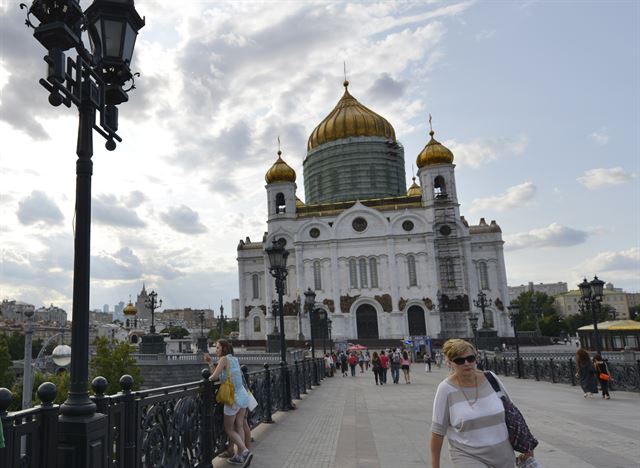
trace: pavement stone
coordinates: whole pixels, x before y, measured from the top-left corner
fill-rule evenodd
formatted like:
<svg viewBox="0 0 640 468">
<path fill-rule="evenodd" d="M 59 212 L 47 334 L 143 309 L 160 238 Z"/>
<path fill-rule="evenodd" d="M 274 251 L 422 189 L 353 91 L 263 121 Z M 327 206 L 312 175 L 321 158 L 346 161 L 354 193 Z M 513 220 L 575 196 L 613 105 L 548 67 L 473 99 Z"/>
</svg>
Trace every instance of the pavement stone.
<svg viewBox="0 0 640 468">
<path fill-rule="evenodd" d="M 447 376 L 447 369 L 434 367 L 432 373 L 425 373 L 423 365 L 413 364 L 412 369 L 412 384 L 393 384 L 376 386 L 371 372 L 351 377 L 338 376 L 326 379 L 296 403 L 297 410 L 274 414 L 275 424 L 262 424 L 253 431 L 254 442 L 252 468 L 422 468 L 431 466 L 428 446 L 433 399 L 438 383 Z M 629 392 L 612 392 L 610 401 L 597 397 L 585 399 L 579 387 L 500 376 L 512 398 L 522 412 L 540 444 L 536 450 L 536 457 L 544 468 L 640 468 L 640 394 Z M 442 468 L 451 468 L 446 441 L 442 454 Z M 213 463 L 216 468 L 232 466 L 217 458 Z"/>
</svg>

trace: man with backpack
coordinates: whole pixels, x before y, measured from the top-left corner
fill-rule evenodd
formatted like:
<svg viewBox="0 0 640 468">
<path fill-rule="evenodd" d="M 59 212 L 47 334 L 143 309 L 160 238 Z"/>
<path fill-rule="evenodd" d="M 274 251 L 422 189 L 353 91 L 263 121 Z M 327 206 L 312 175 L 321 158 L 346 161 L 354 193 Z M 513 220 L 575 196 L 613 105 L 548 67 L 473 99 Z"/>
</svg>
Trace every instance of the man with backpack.
<svg viewBox="0 0 640 468">
<path fill-rule="evenodd" d="M 389 352 L 390 356 L 389 357 L 390 362 L 391 372 L 392 379 L 394 384 L 399 384 L 399 372 L 401 365 L 401 356 L 399 350 L 396 348 L 393 352 Z"/>
<path fill-rule="evenodd" d="M 347 376 L 348 363 L 348 359 L 346 354 L 343 350 L 340 354 L 339 359 L 340 360 L 342 376 L 345 377 Z"/>
</svg>

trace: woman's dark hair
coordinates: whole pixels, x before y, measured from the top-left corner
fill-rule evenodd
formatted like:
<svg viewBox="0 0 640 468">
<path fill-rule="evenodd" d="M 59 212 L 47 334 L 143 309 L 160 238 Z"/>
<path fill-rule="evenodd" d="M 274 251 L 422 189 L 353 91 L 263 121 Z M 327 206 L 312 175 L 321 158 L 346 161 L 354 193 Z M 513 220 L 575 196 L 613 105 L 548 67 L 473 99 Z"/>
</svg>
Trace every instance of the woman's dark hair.
<svg viewBox="0 0 640 468">
<path fill-rule="evenodd" d="M 576 355 L 576 362 L 579 367 L 583 367 L 586 366 L 590 359 L 588 352 L 583 348 L 581 348 L 577 350 Z"/>
<path fill-rule="evenodd" d="M 374 351 L 372 355 L 372 360 L 378 360 L 379 358 L 378 354 L 376 354 L 378 353 Z"/>
<path fill-rule="evenodd" d="M 380 353 L 380 355 L 385 355 L 385 351 L 383 349 Z"/>
<path fill-rule="evenodd" d="M 233 347 L 231 343 L 227 340 L 223 339 L 219 339 L 217 342 L 220 346 L 222 352 L 222 356 L 226 356 L 228 354 L 233 354 Z"/>
<path fill-rule="evenodd" d="M 594 356 L 593 360 L 596 361 L 603 361 L 603 359 L 600 353 L 598 353 Z"/>
<path fill-rule="evenodd" d="M 405 351 L 403 351 L 402 354 L 403 359 L 408 360 L 408 353 Z"/>
</svg>

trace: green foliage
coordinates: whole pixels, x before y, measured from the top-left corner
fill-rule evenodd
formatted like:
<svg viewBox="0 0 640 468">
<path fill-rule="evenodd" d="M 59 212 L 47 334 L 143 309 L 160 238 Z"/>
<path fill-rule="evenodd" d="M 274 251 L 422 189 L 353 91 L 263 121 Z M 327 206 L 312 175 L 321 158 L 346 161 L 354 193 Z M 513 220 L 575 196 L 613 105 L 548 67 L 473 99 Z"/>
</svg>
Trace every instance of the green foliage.
<svg viewBox="0 0 640 468">
<path fill-rule="evenodd" d="M 160 333 L 165 333 L 169 334 L 170 338 L 173 339 L 181 339 L 185 337 L 190 335 L 189 331 L 183 327 L 177 326 L 170 326 L 172 327 L 167 327 L 160 331 Z"/>
<path fill-rule="evenodd" d="M 237 320 L 225 319 L 224 324 L 224 334 L 223 338 L 228 338 L 230 333 L 235 331 L 239 331 L 239 323 Z M 210 330 L 208 334 L 209 339 L 214 342 L 221 338 L 220 333 L 220 328 L 219 323 L 216 328 Z"/>
<path fill-rule="evenodd" d="M 61 404 L 66 400 L 70 386 L 70 374 L 66 370 L 62 370 L 56 374 L 45 374 L 37 372 L 35 376 L 34 381 L 32 396 L 33 405 L 40 404 L 37 400 L 37 390 L 40 385 L 45 382 L 52 382 L 56 387 L 57 391 L 56 398 L 54 401 L 55 404 Z"/>
<path fill-rule="evenodd" d="M 97 376 L 101 376 L 107 379 L 108 383 L 106 394 L 114 394 L 121 391 L 119 381 L 121 376 L 127 374 L 132 375 L 134 382 L 134 390 L 139 388 L 143 381 L 138 367 L 135 360 L 131 355 L 134 352 L 135 348 L 127 342 L 111 341 L 104 337 L 100 337 L 96 339 L 96 354 L 91 361 L 91 369 L 92 375 L 91 380 Z"/>
<path fill-rule="evenodd" d="M 13 385 L 15 378 L 14 372 L 12 367 L 13 363 L 6 342 L 0 340 L 0 387 L 9 388 Z"/>
<path fill-rule="evenodd" d="M 6 345 L 9 352 L 12 360 L 22 360 L 24 357 L 24 351 L 25 335 L 20 332 L 15 331 L 8 335 L 0 335 L 0 341 L 3 341 Z"/>
<path fill-rule="evenodd" d="M 555 306 L 553 297 L 541 292 L 536 292 L 528 291 L 520 294 L 516 300 L 520 307 L 517 319 L 517 324 L 518 330 L 525 331 L 532 331 L 536 330 L 536 319 L 539 320 L 540 329 L 543 335 L 550 336 L 558 336 L 559 332 L 562 327 L 558 325 L 559 317 Z"/>
</svg>

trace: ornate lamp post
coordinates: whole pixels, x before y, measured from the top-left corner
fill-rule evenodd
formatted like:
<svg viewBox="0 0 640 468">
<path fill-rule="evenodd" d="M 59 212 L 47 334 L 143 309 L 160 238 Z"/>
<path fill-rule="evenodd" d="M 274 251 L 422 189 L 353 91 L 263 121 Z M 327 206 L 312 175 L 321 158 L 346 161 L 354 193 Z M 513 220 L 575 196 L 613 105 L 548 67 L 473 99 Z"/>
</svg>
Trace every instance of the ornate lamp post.
<svg viewBox="0 0 640 468">
<path fill-rule="evenodd" d="M 270 274 L 274 277 L 276 290 L 278 297 L 278 306 L 280 317 L 280 344 L 281 358 L 283 369 L 283 395 L 284 397 L 283 410 L 288 410 L 293 409 L 291 398 L 289 380 L 289 374 L 287 365 L 286 346 L 283 307 L 283 298 L 286 278 L 288 273 L 286 266 L 289 253 L 284 247 L 285 243 L 284 239 L 274 239 L 272 245 L 264 250 L 269 259 L 269 268 Z"/>
<path fill-rule="evenodd" d="M 225 322 L 224 310 L 223 306 L 221 303 L 220 310 L 219 318 L 220 332 L 220 338 L 224 338 L 224 320 Z"/>
<path fill-rule="evenodd" d="M 482 290 L 478 294 L 477 299 L 474 299 L 473 302 L 474 306 L 481 309 L 483 322 L 482 323 L 482 328 L 484 329 L 489 328 L 487 325 L 485 309 L 492 305 L 492 300 L 486 296 L 486 295 Z"/>
<path fill-rule="evenodd" d="M 33 377 L 32 366 L 32 345 L 33 331 L 32 318 L 34 314 L 34 310 L 28 309 L 24 311 L 25 321 L 25 340 L 23 366 L 23 381 L 22 404 L 22 409 L 31 408 L 32 398 Z"/>
<path fill-rule="evenodd" d="M 327 321 L 327 329 L 328 333 L 329 345 L 330 349 L 333 350 L 332 339 L 332 321 L 333 320 L 329 319 Z"/>
<path fill-rule="evenodd" d="M 598 354 L 602 352 L 601 340 L 598 328 L 598 320 L 597 316 L 600 309 L 603 296 L 603 288 L 605 283 L 596 276 L 590 283 L 585 279 L 577 286 L 580 288 L 581 296 L 581 301 L 584 306 L 591 311 L 594 330 L 595 347 Z"/>
<path fill-rule="evenodd" d="M 142 336 L 140 347 L 140 352 L 143 354 L 161 354 L 166 352 L 166 345 L 163 336 L 156 333 L 155 324 L 155 310 L 162 306 L 162 300 L 157 300 L 157 294 L 153 289 L 145 301 L 145 305 L 151 310 L 151 319 L 150 334 Z"/>
<path fill-rule="evenodd" d="M 197 341 L 198 350 L 204 352 L 208 352 L 207 338 L 204 334 L 204 325 L 205 313 L 203 309 L 198 312 L 198 319 L 199 317 L 201 331 L 200 336 Z"/>
<path fill-rule="evenodd" d="M 305 307 L 307 311 L 309 317 L 310 325 L 311 345 L 312 351 L 312 358 L 315 359 L 315 335 L 314 330 L 316 327 L 315 325 L 314 308 L 316 293 L 309 288 L 304 292 L 305 298 Z"/>
<path fill-rule="evenodd" d="M 468 314 L 468 317 L 472 331 L 473 335 L 474 346 L 477 348 L 478 347 L 477 338 L 477 327 L 479 318 L 477 313 L 475 312 L 471 312 L 471 310 Z"/>
<path fill-rule="evenodd" d="M 320 331 L 322 336 L 323 350 L 323 356 L 326 355 L 326 343 L 327 331 L 326 327 L 327 321 L 327 314 L 325 310 L 319 308 L 318 313 L 318 321 L 321 326 L 320 327 Z"/>
<path fill-rule="evenodd" d="M 49 93 L 49 103 L 54 106 L 75 104 L 79 112 L 79 125 L 77 146 L 73 297 L 72 318 L 72 354 L 70 374 L 70 389 L 67 399 L 59 410 L 61 414 L 58 441 L 65 449 L 66 466 L 73 468 L 91 466 L 101 468 L 107 460 L 88 461 L 98 449 L 106 453 L 106 424 L 99 422 L 102 416 L 95 416 L 96 406 L 89 398 L 87 385 L 88 378 L 90 268 L 91 192 L 93 141 L 93 129 L 105 138 L 107 150 L 113 150 L 121 139 L 117 134 L 118 124 L 118 105 L 128 100 L 127 92 L 133 88 L 124 89 L 125 83 L 134 80 L 130 68 L 137 32 L 146 24 L 135 9 L 133 0 L 96 0 L 83 12 L 76 0 L 34 0 L 28 11 L 26 25 L 34 29 L 34 36 L 46 49 L 47 77 L 38 81 Z M 87 30 L 92 51 L 87 50 L 82 40 L 82 33 Z M 76 49 L 76 58 L 64 57 L 68 49 Z M 32 22 L 32 15 L 40 22 L 36 27 Z M 101 116 L 96 123 L 96 113 Z"/>
<path fill-rule="evenodd" d="M 519 340 L 517 328 L 517 318 L 518 320 L 520 306 L 516 301 L 508 306 L 509 313 L 509 317 L 514 331 L 516 351 L 516 363 L 518 378 L 522 378 L 522 373 L 520 355 L 519 344 Z"/>
<path fill-rule="evenodd" d="M 296 305 L 298 316 L 298 326 L 299 332 L 298 337 L 298 341 L 304 342 L 305 338 L 302 327 L 302 307 L 300 295 L 298 289 L 296 301 Z"/>
<path fill-rule="evenodd" d="M 156 332 L 154 318 L 155 310 L 162 306 L 162 299 L 157 300 L 157 294 L 153 289 L 144 303 L 151 311 L 151 320 L 152 320 L 150 328 L 150 333 L 155 334 Z"/>
</svg>

